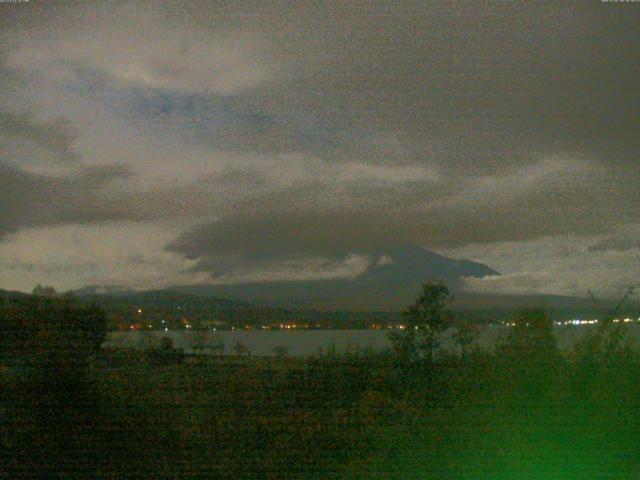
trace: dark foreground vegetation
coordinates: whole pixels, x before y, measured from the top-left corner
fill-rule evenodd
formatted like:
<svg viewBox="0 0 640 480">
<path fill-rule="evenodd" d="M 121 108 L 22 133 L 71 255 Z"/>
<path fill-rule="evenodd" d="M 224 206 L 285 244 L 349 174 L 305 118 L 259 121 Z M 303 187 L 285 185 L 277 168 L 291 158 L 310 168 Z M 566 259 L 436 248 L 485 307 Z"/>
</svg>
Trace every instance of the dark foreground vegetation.
<svg viewBox="0 0 640 480">
<path fill-rule="evenodd" d="M 640 472 L 640 358 L 624 341 L 624 327 L 605 322 L 568 357 L 558 354 L 546 315 L 541 311 L 524 311 L 515 318 L 516 325 L 494 354 L 477 352 L 469 341 L 461 357 L 433 357 L 433 332 L 447 324 L 447 291 L 430 287 L 406 313 L 414 328 L 394 338 L 394 351 L 386 354 L 330 356 L 306 359 L 198 356 L 179 361 L 177 356 L 92 348 L 92 334 L 77 334 L 78 347 L 73 355 L 48 357 L 46 344 L 56 353 L 57 335 L 43 335 L 38 355 L 32 358 L 25 344 L 15 350 L 16 332 L 4 336 L 0 412 L 1 478 L 253 478 L 422 479 L 637 479 Z M 20 310 L 4 303 L 2 322 L 28 323 L 39 317 L 53 331 L 61 317 L 46 315 L 63 310 L 74 319 L 101 318 L 99 311 L 53 300 L 34 310 L 26 302 Z M 91 332 L 91 322 L 77 321 L 78 330 Z M 461 327 L 462 343 L 473 333 Z"/>
</svg>

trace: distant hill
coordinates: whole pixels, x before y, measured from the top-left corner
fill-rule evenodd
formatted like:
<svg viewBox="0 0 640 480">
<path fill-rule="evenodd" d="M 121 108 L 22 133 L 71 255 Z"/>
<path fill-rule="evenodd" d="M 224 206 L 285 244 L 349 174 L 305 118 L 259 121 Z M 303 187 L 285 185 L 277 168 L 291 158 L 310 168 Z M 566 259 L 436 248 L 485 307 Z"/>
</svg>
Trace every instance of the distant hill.
<svg viewBox="0 0 640 480">
<path fill-rule="evenodd" d="M 73 291 L 74 295 L 82 297 L 93 296 L 100 296 L 104 295 L 115 296 L 125 296 L 130 295 L 138 293 L 137 292 L 126 287 L 113 285 L 104 286 L 96 285 L 90 285 Z"/>
<path fill-rule="evenodd" d="M 548 309 L 592 309 L 596 307 L 590 299 L 581 297 L 577 297 L 556 295 L 537 295 L 533 294 L 511 295 L 501 295 L 477 294 L 465 292 L 461 292 L 456 295 L 454 299 L 454 306 L 461 309 L 487 309 L 491 308 L 514 309 L 530 307 L 544 307 Z M 604 302 L 603 306 L 608 308 L 614 305 L 610 302 Z"/>
<path fill-rule="evenodd" d="M 310 306 L 274 306 L 237 301 L 214 297 L 185 294 L 168 290 L 150 291 L 95 295 L 81 295 L 77 298 L 82 302 L 95 303 L 102 307 L 111 319 L 110 328 L 117 328 L 121 320 L 127 324 L 138 321 L 144 323 L 154 323 L 156 329 L 158 319 L 166 319 L 173 328 L 180 325 L 181 318 L 187 318 L 197 327 L 209 324 L 214 320 L 232 326 L 289 323 L 320 325 L 324 328 L 367 328 L 372 324 L 389 324 L 400 320 L 399 313 L 407 304 L 385 310 L 341 308 L 314 308 Z M 575 297 L 524 295 L 480 295 L 456 293 L 453 307 L 456 316 L 481 323 L 505 321 L 510 320 L 517 309 L 525 307 L 545 307 L 554 319 L 598 318 L 604 311 L 595 307 L 589 300 Z M 640 313 L 636 309 L 623 308 L 637 318 Z M 138 310 L 145 312 L 140 316 Z M 377 307 L 382 304 L 373 302 Z"/>
<path fill-rule="evenodd" d="M 386 290 L 376 284 L 369 285 L 353 284 L 348 280 L 334 281 L 250 283 L 233 285 L 197 285 L 171 287 L 177 291 L 186 292 L 199 296 L 208 296 L 213 295 L 245 300 L 251 299 L 258 304 L 268 306 L 283 306 L 299 309 L 310 309 L 322 311 L 348 310 L 357 311 L 400 311 L 416 299 L 420 292 L 420 285 L 410 288 L 392 287 Z M 462 310 L 513 309 L 542 306 L 549 309 L 584 308 L 590 309 L 594 307 L 588 298 L 552 295 L 493 295 L 462 292 L 454 290 L 454 308 Z M 605 301 L 605 306 L 611 303 Z"/>
<path fill-rule="evenodd" d="M 201 296 L 166 290 L 144 291 L 140 292 L 130 291 L 122 291 L 99 294 L 86 294 L 87 289 L 74 294 L 81 302 L 97 304 L 106 311 L 110 319 L 110 328 L 115 329 L 121 322 L 128 324 L 139 322 L 144 325 L 153 324 L 155 328 L 159 328 L 158 320 L 164 320 L 168 322 L 161 327 L 182 328 L 182 320 L 186 319 L 197 328 L 222 324 L 228 327 L 235 326 L 293 323 L 312 326 L 319 325 L 323 328 L 368 328 L 373 323 L 390 323 L 398 318 L 396 313 L 388 312 L 365 312 L 339 311 L 325 312 L 308 309 L 303 310 L 287 307 L 263 305 L 208 296 Z"/>
<path fill-rule="evenodd" d="M 0 289 L 0 299 L 5 299 L 22 298 L 30 295 L 22 292 L 12 291 L 11 291 Z"/>
<path fill-rule="evenodd" d="M 269 317 L 280 315 L 285 311 L 346 312 L 397 312 L 407 307 L 419 294 L 423 283 L 430 281 L 441 281 L 447 284 L 454 295 L 454 308 L 458 310 L 512 310 L 524 307 L 544 307 L 552 310 L 575 311 L 591 311 L 595 307 L 589 299 L 576 297 L 552 295 L 494 295 L 469 293 L 462 290 L 463 277 L 482 277 L 501 274 L 495 270 L 478 262 L 449 258 L 423 248 L 409 246 L 385 251 L 369 253 L 373 263 L 367 270 L 354 279 L 293 281 L 251 282 L 226 285 L 205 284 L 191 285 L 177 285 L 164 290 L 144 292 L 135 292 L 117 287 L 88 287 L 73 293 L 86 297 L 121 297 L 126 302 L 175 304 L 208 303 L 206 308 L 230 316 L 250 313 Z M 612 302 L 605 302 L 605 307 Z M 259 310 L 264 308 L 276 310 Z"/>
<path fill-rule="evenodd" d="M 106 293 L 87 293 L 87 289 L 81 289 L 73 292 L 75 296 L 84 302 L 93 302 L 100 305 L 103 304 L 110 306 L 117 305 L 134 305 L 141 308 L 152 306 L 162 307 L 166 306 L 170 307 L 179 306 L 184 309 L 188 309 L 194 306 L 200 307 L 204 305 L 211 309 L 224 310 L 244 310 L 262 308 L 252 304 L 244 302 L 213 297 L 206 297 L 182 293 L 170 290 L 158 290 L 140 291 L 126 290 L 113 291 Z"/>
</svg>

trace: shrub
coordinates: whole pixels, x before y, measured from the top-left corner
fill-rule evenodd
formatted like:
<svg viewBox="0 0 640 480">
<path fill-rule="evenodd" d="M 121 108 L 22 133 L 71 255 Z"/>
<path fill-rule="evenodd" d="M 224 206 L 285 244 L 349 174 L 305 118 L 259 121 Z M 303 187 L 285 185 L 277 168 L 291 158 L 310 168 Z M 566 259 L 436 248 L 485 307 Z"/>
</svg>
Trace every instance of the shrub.
<svg viewBox="0 0 640 480">
<path fill-rule="evenodd" d="M 106 337 L 106 316 L 100 308 L 94 305 L 82 305 L 69 298 L 54 298 L 27 296 L 13 299 L 4 299 L 0 305 L 0 353 L 11 361 L 31 364 L 39 369 L 54 372 L 56 376 L 75 375 L 86 366 L 88 358 L 97 353 Z"/>
<path fill-rule="evenodd" d="M 427 283 L 423 285 L 421 296 L 402 314 L 404 328 L 397 331 L 390 332 L 389 336 L 393 349 L 401 360 L 408 361 L 416 360 L 421 357 L 431 360 L 436 344 L 436 335 L 444 330 L 451 322 L 453 317 L 449 307 L 452 298 L 447 287 L 442 284 Z"/>
<path fill-rule="evenodd" d="M 241 356 L 245 355 L 249 356 L 250 355 L 250 351 L 247 346 L 243 343 L 239 341 L 238 340 L 234 346 L 234 349 L 236 353 L 237 356 Z"/>
<path fill-rule="evenodd" d="M 274 354 L 279 358 L 284 358 L 287 356 L 288 352 L 288 348 L 285 346 L 280 345 L 273 348 Z"/>
</svg>

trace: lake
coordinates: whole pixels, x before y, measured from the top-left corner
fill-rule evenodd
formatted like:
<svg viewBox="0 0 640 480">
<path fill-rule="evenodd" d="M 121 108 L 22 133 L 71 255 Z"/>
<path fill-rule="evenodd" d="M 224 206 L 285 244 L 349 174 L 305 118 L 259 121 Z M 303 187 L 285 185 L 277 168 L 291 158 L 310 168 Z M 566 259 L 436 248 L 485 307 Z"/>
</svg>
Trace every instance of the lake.
<svg viewBox="0 0 640 480">
<path fill-rule="evenodd" d="M 241 342 L 253 356 L 274 356 L 277 350 L 285 351 L 287 356 L 315 356 L 333 352 L 340 353 L 371 351 L 382 351 L 389 348 L 388 330 L 246 330 L 203 332 L 193 331 L 109 332 L 103 347 L 123 347 L 139 349 L 147 349 L 157 345 L 162 337 L 172 338 L 175 347 L 182 348 L 189 354 L 200 336 L 201 343 L 212 346 L 216 344 L 225 347 L 221 351 L 226 355 L 236 355 L 235 345 Z M 554 332 L 561 350 L 570 351 L 578 339 L 598 327 L 591 325 L 571 326 L 554 326 Z M 489 351 L 493 350 L 502 337 L 506 335 L 510 327 L 502 326 L 486 326 L 481 328 L 476 343 L 482 349 Z M 450 352 L 458 352 L 458 348 L 452 340 L 455 330 L 451 328 L 439 335 L 440 348 Z M 640 325 L 633 323 L 625 326 L 627 335 L 636 350 L 640 344 Z M 215 354 L 214 348 L 204 348 L 203 353 Z"/>
</svg>

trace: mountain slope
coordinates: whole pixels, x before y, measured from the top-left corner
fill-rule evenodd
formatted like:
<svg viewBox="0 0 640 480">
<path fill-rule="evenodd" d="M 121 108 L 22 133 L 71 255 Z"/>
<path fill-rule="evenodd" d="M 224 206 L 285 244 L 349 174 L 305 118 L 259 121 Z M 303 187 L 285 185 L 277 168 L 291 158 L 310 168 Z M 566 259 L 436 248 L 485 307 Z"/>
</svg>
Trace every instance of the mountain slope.
<svg viewBox="0 0 640 480">
<path fill-rule="evenodd" d="M 455 292 L 463 277 L 481 277 L 491 275 L 500 275 L 495 270 L 476 262 L 448 258 L 420 247 L 403 247 L 384 252 L 374 252 L 369 255 L 373 260 L 372 264 L 365 272 L 353 279 L 298 281 L 252 282 L 228 285 L 196 285 L 170 287 L 174 291 L 205 296 L 214 296 L 238 300 L 325 310 L 351 309 L 358 310 L 397 310 L 404 307 L 415 298 L 424 282 L 433 281 L 443 281 Z"/>
<path fill-rule="evenodd" d="M 482 277 L 500 273 L 482 264 L 473 261 L 452 259 L 419 247 L 404 247 L 393 249 L 387 252 L 376 252 L 371 256 L 376 260 L 369 269 L 360 276 L 359 280 L 370 282 L 374 281 L 390 283 L 415 284 L 420 284 L 426 281 L 446 281 L 458 280 L 463 277 Z"/>
<path fill-rule="evenodd" d="M 28 296 L 30 295 L 22 292 L 15 291 L 11 291 L 0 289 L 0 299 L 8 299 L 23 298 Z"/>
<path fill-rule="evenodd" d="M 219 311 L 246 311 L 266 306 L 321 311 L 399 311 L 405 308 L 419 295 L 422 284 L 429 281 L 441 281 L 446 283 L 454 295 L 454 307 L 458 309 L 509 309 L 542 306 L 552 309 L 592 308 L 594 304 L 585 298 L 551 295 L 497 295 L 477 294 L 461 291 L 462 277 L 480 277 L 500 274 L 484 264 L 465 260 L 452 259 L 422 248 L 414 247 L 404 247 L 382 252 L 370 252 L 371 266 L 356 278 L 327 280 L 254 282 L 225 285 L 202 284 L 196 285 L 178 285 L 161 291 L 135 292 L 115 287 L 103 288 L 91 287 L 77 291 L 77 295 L 127 297 L 143 304 L 152 303 L 181 304 L 212 302 L 207 308 Z M 201 298 L 196 300 L 192 295 Z"/>
</svg>

